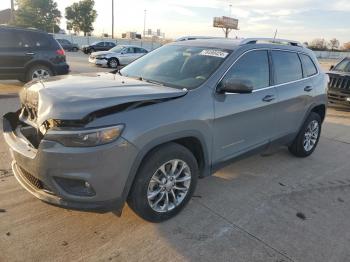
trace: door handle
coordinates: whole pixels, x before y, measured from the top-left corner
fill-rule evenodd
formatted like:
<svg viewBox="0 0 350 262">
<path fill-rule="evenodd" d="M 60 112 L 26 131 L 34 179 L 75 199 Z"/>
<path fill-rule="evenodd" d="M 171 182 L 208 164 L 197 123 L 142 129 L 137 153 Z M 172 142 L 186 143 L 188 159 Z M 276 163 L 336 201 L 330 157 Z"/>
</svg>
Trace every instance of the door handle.
<svg viewBox="0 0 350 262">
<path fill-rule="evenodd" d="M 267 95 L 261 100 L 265 102 L 270 102 L 276 99 L 274 95 Z"/>
<path fill-rule="evenodd" d="M 312 86 L 306 86 L 304 89 L 304 91 L 309 92 L 313 90 Z"/>
<path fill-rule="evenodd" d="M 35 55 L 35 53 L 31 52 L 29 52 L 25 54 L 28 56 L 33 55 Z"/>
</svg>

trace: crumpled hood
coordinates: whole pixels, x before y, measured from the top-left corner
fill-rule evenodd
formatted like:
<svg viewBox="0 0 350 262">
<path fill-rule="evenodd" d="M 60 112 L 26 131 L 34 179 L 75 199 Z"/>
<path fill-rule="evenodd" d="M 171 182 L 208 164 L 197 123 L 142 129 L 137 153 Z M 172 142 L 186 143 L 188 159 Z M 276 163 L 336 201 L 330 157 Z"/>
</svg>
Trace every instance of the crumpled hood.
<svg viewBox="0 0 350 262">
<path fill-rule="evenodd" d="M 45 121 L 50 119 L 63 120 L 80 120 L 89 114 L 99 110 L 127 103 L 178 97 L 185 95 L 188 91 L 153 84 L 109 73 L 94 73 L 96 74 L 73 75 L 54 77 L 44 81 L 32 82 L 28 84 L 21 90 L 20 95 L 21 104 L 27 106 L 34 108 L 37 112 L 36 123 L 39 127 Z"/>
</svg>

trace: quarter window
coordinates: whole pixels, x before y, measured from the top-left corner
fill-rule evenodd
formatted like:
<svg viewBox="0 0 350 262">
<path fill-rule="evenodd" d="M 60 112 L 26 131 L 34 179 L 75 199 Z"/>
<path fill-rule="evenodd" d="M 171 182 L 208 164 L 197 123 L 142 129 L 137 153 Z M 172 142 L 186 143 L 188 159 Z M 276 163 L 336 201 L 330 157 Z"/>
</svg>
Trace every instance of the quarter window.
<svg viewBox="0 0 350 262">
<path fill-rule="evenodd" d="M 270 78 L 268 52 L 264 50 L 260 51 L 252 51 L 247 53 L 240 58 L 231 68 L 226 75 L 224 79 L 241 80 L 246 80 L 251 81 L 255 90 L 267 87 L 270 85 Z"/>
<path fill-rule="evenodd" d="M 276 83 L 274 84 L 281 84 L 302 79 L 303 77 L 302 68 L 300 60 L 298 54 L 293 52 L 277 51 L 272 51 L 272 55 L 273 63 L 275 71 L 275 79 Z"/>
<path fill-rule="evenodd" d="M 317 69 L 311 58 L 308 55 L 300 54 L 300 56 L 302 63 L 304 71 L 304 76 L 306 77 L 310 77 L 317 74 Z"/>
<path fill-rule="evenodd" d="M 11 31 L 0 31 L 0 48 L 19 48 L 23 47 L 22 43 L 19 39 L 16 33 L 15 33 Z"/>
</svg>

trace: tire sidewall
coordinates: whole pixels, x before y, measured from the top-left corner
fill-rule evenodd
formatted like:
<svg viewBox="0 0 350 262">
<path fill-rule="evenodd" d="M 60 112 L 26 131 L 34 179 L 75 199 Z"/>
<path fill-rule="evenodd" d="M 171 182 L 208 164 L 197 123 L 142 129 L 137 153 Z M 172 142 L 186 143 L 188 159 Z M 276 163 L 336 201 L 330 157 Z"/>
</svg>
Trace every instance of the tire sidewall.
<svg viewBox="0 0 350 262">
<path fill-rule="evenodd" d="M 113 68 L 118 68 L 119 64 L 119 62 L 117 58 L 110 58 L 108 61 L 108 67 Z M 110 64 L 110 62 L 113 60 L 115 60 L 117 65 L 115 66 L 117 67 L 112 67 Z"/>
<path fill-rule="evenodd" d="M 320 116 L 317 114 L 312 112 L 307 119 L 304 124 L 298 137 L 298 141 L 297 141 L 299 149 L 301 152 L 303 156 L 308 156 L 312 154 L 315 150 L 317 146 L 321 135 L 322 123 Z M 315 144 L 311 150 L 310 151 L 306 151 L 303 144 L 304 140 L 305 133 L 307 129 L 310 122 L 314 121 L 315 119 L 318 123 L 319 127 L 319 133 Z"/>
<path fill-rule="evenodd" d="M 44 69 L 49 72 L 50 76 L 50 77 L 54 75 L 53 74 L 52 70 L 48 67 L 44 65 L 39 65 L 41 64 L 37 65 L 31 66 L 27 72 L 26 77 L 26 82 L 28 82 L 34 79 L 32 79 L 33 72 L 39 69 Z"/>
<path fill-rule="evenodd" d="M 165 147 L 161 147 L 157 150 L 152 152 L 143 162 L 135 179 L 133 187 L 131 191 L 131 199 L 128 201 L 134 211 L 143 218 L 151 222 L 162 222 L 177 215 L 184 207 L 188 203 L 192 196 L 196 187 L 199 171 L 196 159 L 188 149 L 180 145 L 174 144 L 169 144 Z M 159 167 L 165 163 L 174 159 L 179 159 L 184 161 L 189 166 L 191 173 L 191 182 L 189 190 L 186 196 L 180 204 L 172 210 L 164 213 L 154 211 L 150 206 L 148 202 L 147 195 L 148 186 L 151 178 Z"/>
</svg>

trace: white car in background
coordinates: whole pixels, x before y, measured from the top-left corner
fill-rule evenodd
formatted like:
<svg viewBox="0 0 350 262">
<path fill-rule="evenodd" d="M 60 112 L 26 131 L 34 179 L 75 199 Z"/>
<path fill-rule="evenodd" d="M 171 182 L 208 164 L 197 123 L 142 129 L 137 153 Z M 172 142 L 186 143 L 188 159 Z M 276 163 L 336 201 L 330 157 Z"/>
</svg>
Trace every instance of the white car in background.
<svg viewBox="0 0 350 262">
<path fill-rule="evenodd" d="M 105 66 L 113 68 L 117 68 L 119 66 L 128 64 L 149 52 L 145 49 L 137 46 L 127 45 L 118 45 L 108 51 L 92 52 L 89 57 L 89 62 L 101 66 Z"/>
</svg>

